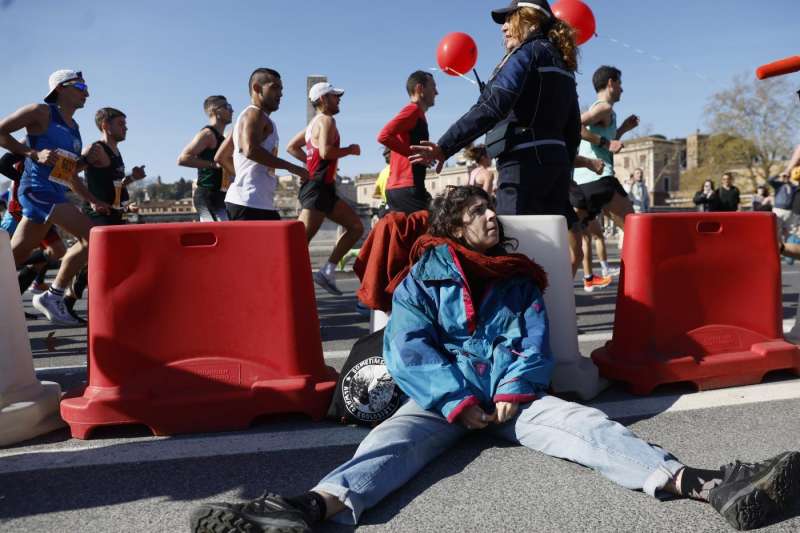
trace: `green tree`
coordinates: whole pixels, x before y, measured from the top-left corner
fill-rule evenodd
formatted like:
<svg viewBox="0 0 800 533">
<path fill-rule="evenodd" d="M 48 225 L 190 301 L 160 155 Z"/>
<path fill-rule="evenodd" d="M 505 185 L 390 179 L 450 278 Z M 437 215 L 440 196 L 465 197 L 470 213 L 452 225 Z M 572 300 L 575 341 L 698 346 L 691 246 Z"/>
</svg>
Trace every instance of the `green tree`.
<svg viewBox="0 0 800 533">
<path fill-rule="evenodd" d="M 713 134 L 709 141 L 707 154 L 710 164 L 722 171 L 732 168 L 745 168 L 748 177 L 755 186 L 757 179 L 769 177 L 776 166 L 790 155 L 797 133 L 800 110 L 795 93 L 786 78 L 776 78 L 758 81 L 746 74 L 735 77 L 731 87 L 713 94 L 709 99 L 706 106 L 707 120 Z"/>
</svg>

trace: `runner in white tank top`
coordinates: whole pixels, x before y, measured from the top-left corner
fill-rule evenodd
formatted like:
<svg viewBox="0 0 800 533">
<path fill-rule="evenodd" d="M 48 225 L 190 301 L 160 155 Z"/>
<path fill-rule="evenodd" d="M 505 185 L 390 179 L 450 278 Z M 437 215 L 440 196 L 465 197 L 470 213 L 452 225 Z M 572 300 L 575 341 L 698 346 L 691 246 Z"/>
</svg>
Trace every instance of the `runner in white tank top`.
<svg viewBox="0 0 800 533">
<path fill-rule="evenodd" d="M 266 68 L 258 68 L 251 74 L 249 82 L 251 104 L 238 117 L 230 139 L 225 141 L 215 157 L 222 165 L 234 170 L 235 178 L 226 195 L 226 206 L 230 220 L 279 220 L 280 216 L 275 208 L 274 197 L 277 184 L 275 169 L 284 169 L 304 180 L 309 178 L 307 170 L 276 156 L 278 141 L 277 127 L 268 116 L 279 108 L 283 88 L 279 72 Z"/>
<path fill-rule="evenodd" d="M 275 210 L 274 203 L 274 195 L 277 184 L 277 178 L 273 169 L 248 158 L 240 151 L 240 139 L 242 124 L 242 118 L 246 110 L 251 108 L 258 109 L 271 126 L 272 131 L 259 145 L 271 154 L 276 151 L 280 139 L 275 124 L 266 113 L 251 104 L 239 115 L 235 124 L 232 137 L 234 146 L 233 155 L 233 162 L 235 170 L 235 179 L 229 188 L 225 200 L 230 203 L 263 210 Z"/>
</svg>

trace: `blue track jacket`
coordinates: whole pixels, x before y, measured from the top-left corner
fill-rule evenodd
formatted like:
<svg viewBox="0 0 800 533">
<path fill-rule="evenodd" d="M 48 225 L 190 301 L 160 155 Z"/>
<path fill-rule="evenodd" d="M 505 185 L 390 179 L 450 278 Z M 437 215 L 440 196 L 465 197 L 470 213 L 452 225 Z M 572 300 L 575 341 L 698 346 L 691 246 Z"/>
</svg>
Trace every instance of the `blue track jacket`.
<svg viewBox="0 0 800 533">
<path fill-rule="evenodd" d="M 440 245 L 426 251 L 394 293 L 391 316 L 384 335 L 384 357 L 390 374 L 405 393 L 424 408 L 441 414 L 452 423 L 464 409 L 472 405 L 479 405 L 489 413 L 494 411 L 494 402 L 526 403 L 533 400 L 548 387 L 554 363 L 549 344 L 548 322 L 542 294 L 534 282 L 528 278 L 516 277 L 488 285 L 481 303 L 473 302 L 467 283 L 454 252 L 446 245 Z"/>
</svg>

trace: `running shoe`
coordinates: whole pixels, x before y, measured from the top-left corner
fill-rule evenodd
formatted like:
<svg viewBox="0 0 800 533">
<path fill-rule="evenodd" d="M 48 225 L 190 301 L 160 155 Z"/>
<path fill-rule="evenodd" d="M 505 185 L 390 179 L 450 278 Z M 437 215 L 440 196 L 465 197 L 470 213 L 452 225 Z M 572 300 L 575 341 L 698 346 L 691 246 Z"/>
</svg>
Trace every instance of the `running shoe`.
<svg viewBox="0 0 800 533">
<path fill-rule="evenodd" d="M 74 296 L 65 295 L 63 301 L 66 309 L 70 316 L 76 320 L 82 325 L 86 325 L 87 321 L 81 317 L 75 312 L 74 307 L 77 300 Z"/>
<path fill-rule="evenodd" d="M 602 276 L 605 277 L 617 277 L 620 273 L 620 268 L 616 267 L 610 267 L 610 265 L 607 269 L 603 269 L 602 272 Z"/>
<path fill-rule="evenodd" d="M 310 533 L 311 529 L 305 520 L 300 509 L 294 506 L 281 496 L 274 494 L 265 494 L 249 502 L 236 504 L 220 503 L 208 503 L 200 506 L 192 512 L 190 520 L 191 533 L 215 533 L 219 532 L 232 533 L 244 532 L 249 533 L 263 532 L 276 533 Z"/>
<path fill-rule="evenodd" d="M 371 309 L 359 301 L 357 301 L 356 304 L 355 309 L 358 314 L 364 316 L 369 316 L 371 311 Z"/>
<path fill-rule="evenodd" d="M 584 278 L 584 292 L 592 292 L 598 288 L 604 288 L 611 284 L 612 280 L 611 276 L 598 276 L 593 274 L 591 278 Z"/>
<path fill-rule="evenodd" d="M 22 292 L 28 290 L 31 286 L 38 274 L 37 269 L 30 265 L 26 265 L 19 270 L 18 277 L 19 284 Z"/>
<path fill-rule="evenodd" d="M 47 283 L 41 283 L 35 282 L 30 285 L 29 290 L 33 295 L 41 294 L 48 291 L 49 287 Z"/>
<path fill-rule="evenodd" d="M 79 326 L 82 324 L 70 315 L 64 303 L 63 298 L 52 294 L 50 291 L 34 295 L 32 299 L 32 306 L 46 316 L 46 318 L 55 324 L 67 326 Z"/>
<path fill-rule="evenodd" d="M 335 280 L 335 274 L 326 275 L 322 270 L 318 270 L 320 271 L 315 272 L 313 276 L 315 282 L 321 287 L 330 293 L 337 296 L 341 296 L 342 292 L 337 288 Z"/>
<path fill-rule="evenodd" d="M 709 502 L 735 529 L 744 530 L 758 528 L 769 523 L 778 515 L 790 509 L 800 498 L 800 452 L 785 452 L 770 459 L 756 463 L 744 463 L 737 461 L 722 467 L 723 477 L 722 483 L 710 491 Z"/>
</svg>

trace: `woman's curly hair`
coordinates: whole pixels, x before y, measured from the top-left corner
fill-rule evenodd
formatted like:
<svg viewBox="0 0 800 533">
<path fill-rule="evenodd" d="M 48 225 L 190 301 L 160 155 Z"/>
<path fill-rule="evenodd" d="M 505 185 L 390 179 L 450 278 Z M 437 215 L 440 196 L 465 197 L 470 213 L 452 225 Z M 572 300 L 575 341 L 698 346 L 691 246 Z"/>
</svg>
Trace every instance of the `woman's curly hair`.
<svg viewBox="0 0 800 533">
<path fill-rule="evenodd" d="M 442 194 L 436 196 L 430 203 L 428 233 L 434 236 L 447 238 L 467 246 L 464 240 L 455 236 L 456 229 L 464 227 L 463 214 L 476 196 L 487 201 L 491 209 L 495 209 L 493 203 L 487 192 L 481 187 L 465 185 L 463 186 L 447 186 Z M 497 222 L 499 240 L 497 245 L 488 251 L 486 255 L 494 256 L 507 254 L 509 249 L 515 249 L 518 244 L 516 240 L 505 236 L 503 227 L 498 218 Z"/>
<path fill-rule="evenodd" d="M 535 27 L 546 33 L 547 37 L 558 49 L 565 64 L 570 71 L 576 71 L 578 66 L 578 46 L 575 40 L 575 31 L 570 25 L 558 18 L 551 19 L 540 11 L 527 7 L 522 7 L 509 14 L 507 19 L 512 35 L 521 42 L 526 39 L 531 29 Z"/>
</svg>

